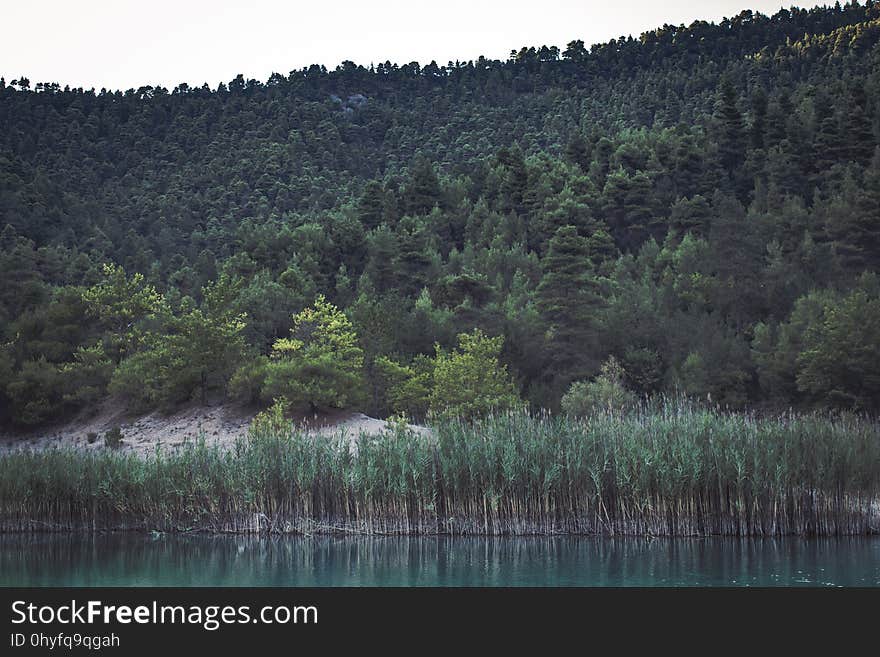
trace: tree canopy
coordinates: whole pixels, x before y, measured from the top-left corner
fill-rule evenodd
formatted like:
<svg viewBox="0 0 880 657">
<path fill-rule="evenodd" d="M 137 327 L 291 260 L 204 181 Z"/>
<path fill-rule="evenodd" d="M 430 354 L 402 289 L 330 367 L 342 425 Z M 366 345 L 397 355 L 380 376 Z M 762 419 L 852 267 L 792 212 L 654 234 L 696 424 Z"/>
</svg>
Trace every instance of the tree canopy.
<svg viewBox="0 0 880 657">
<path fill-rule="evenodd" d="M 270 360 L 267 365 L 263 396 L 269 399 L 282 398 L 293 404 L 307 404 L 313 411 L 322 408 L 343 408 L 358 400 L 362 386 L 363 351 L 359 345 L 353 325 L 341 311 L 320 295 L 312 305 L 294 316 L 290 337 L 277 339 L 272 347 Z"/>
<path fill-rule="evenodd" d="M 731 408 L 839 408 L 878 412 L 875 275 L 880 261 L 880 7 L 872 0 L 765 15 L 748 11 L 720 22 L 673 25 L 603 43 L 518 48 L 505 60 L 370 66 L 308 67 L 261 82 L 240 77 L 218 87 L 145 87 L 123 91 L 78 89 L 6 75 L 0 83 L 0 422 L 24 427 L 52 422 L 113 395 L 140 409 L 230 397 L 267 404 L 275 396 L 313 407 L 356 406 L 377 414 L 401 411 L 419 415 L 459 393 L 480 397 L 476 389 L 454 388 L 451 372 L 466 378 L 471 357 L 498 375 L 498 398 L 521 398 L 534 409 L 558 409 L 568 388 L 597 390 L 611 379 L 600 368 L 613 357 L 620 369 L 613 383 L 636 395 L 679 392 Z"/>
</svg>

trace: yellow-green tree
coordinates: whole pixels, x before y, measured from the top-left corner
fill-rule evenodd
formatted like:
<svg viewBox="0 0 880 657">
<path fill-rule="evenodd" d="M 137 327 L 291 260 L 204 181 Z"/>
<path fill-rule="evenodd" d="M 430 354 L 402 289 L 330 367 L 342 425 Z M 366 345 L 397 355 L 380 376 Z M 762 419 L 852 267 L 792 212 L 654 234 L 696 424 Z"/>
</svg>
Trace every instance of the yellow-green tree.
<svg viewBox="0 0 880 657">
<path fill-rule="evenodd" d="M 362 392 L 364 356 L 352 323 L 341 311 L 322 296 L 318 296 L 314 304 L 293 317 L 293 324 L 290 337 L 277 340 L 272 347 L 271 358 L 266 369 L 266 378 L 262 393 L 265 399 L 283 398 L 295 405 L 308 404 L 313 412 L 320 408 L 344 408 L 359 398 Z"/>
<path fill-rule="evenodd" d="M 480 417 L 492 412 L 510 409 L 520 403 L 515 384 L 507 369 L 498 359 L 503 345 L 503 336 L 487 337 L 479 328 L 458 336 L 459 348 L 447 354 L 437 346 L 433 378 L 433 387 L 430 397 L 430 411 L 437 414 L 445 414 L 468 418 Z"/>
</svg>

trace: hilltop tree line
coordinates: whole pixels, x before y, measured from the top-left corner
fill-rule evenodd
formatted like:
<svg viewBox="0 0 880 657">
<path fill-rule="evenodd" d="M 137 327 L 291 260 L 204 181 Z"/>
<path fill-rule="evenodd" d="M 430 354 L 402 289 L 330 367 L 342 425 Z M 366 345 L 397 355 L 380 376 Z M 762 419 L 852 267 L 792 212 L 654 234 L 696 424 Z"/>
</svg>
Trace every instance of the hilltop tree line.
<svg viewBox="0 0 880 657">
<path fill-rule="evenodd" d="M 676 391 L 728 408 L 832 408 L 876 412 L 880 403 L 880 7 L 870 1 L 766 16 L 749 12 L 719 23 L 672 27 L 588 48 L 576 40 L 564 48 L 522 48 L 503 61 L 363 67 L 347 62 L 331 72 L 315 66 L 261 83 L 240 78 L 218 88 L 154 88 L 98 93 L 17 79 L 0 83 L 0 411 L 5 424 L 40 425 L 114 397 L 137 411 L 226 398 L 260 404 L 281 397 L 307 408 L 357 407 L 376 414 L 454 412 L 468 416 L 521 404 L 558 411 Z"/>
</svg>

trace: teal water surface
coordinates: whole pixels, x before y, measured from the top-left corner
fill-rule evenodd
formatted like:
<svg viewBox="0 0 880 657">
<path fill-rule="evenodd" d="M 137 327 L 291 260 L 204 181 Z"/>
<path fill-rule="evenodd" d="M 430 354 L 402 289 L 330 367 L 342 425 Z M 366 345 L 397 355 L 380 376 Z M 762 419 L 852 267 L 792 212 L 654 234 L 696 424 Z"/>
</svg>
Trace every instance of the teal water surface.
<svg viewBox="0 0 880 657">
<path fill-rule="evenodd" d="M 100 535 L 0 535 L 0 586 L 549 586 L 880 586 L 880 538 L 800 539 L 625 539 L 560 537 L 512 538 L 314 538 L 292 537 L 263 538 L 191 535 L 149 535 L 128 533 Z"/>
</svg>

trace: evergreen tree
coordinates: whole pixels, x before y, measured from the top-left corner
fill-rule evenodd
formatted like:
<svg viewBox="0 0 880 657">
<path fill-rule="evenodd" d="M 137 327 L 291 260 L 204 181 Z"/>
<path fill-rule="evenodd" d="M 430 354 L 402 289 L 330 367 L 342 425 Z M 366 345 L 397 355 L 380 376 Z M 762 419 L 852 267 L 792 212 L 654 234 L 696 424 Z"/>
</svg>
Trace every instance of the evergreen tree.
<svg viewBox="0 0 880 657">
<path fill-rule="evenodd" d="M 580 167 L 582 171 L 588 172 L 591 161 L 591 151 L 589 146 L 582 133 L 578 131 L 571 138 L 566 145 L 565 154 L 567 160 Z"/>
<path fill-rule="evenodd" d="M 815 128 L 815 136 L 813 142 L 813 164 L 815 173 L 820 176 L 824 175 L 831 166 L 839 160 L 842 152 L 842 142 L 837 120 L 831 100 L 823 90 L 819 90 L 815 93 L 813 101 Z"/>
<path fill-rule="evenodd" d="M 497 155 L 497 161 L 501 165 L 503 178 L 500 191 L 502 201 L 501 206 L 503 210 L 520 214 L 524 214 L 526 209 L 525 202 L 529 183 L 527 169 L 521 149 L 517 146 L 513 147 L 500 149 Z"/>
<path fill-rule="evenodd" d="M 768 104 L 765 139 L 765 149 L 778 145 L 784 140 L 788 139 L 788 121 L 791 115 L 793 109 L 789 95 L 787 90 L 783 89 L 778 97 Z"/>
<path fill-rule="evenodd" d="M 694 198 L 679 198 L 670 209 L 669 228 L 680 238 L 689 233 L 699 237 L 707 235 L 712 213 L 709 201 L 701 195 L 696 195 Z"/>
<path fill-rule="evenodd" d="M 866 271 L 877 271 L 880 266 L 880 190 L 880 148 L 878 148 L 869 168 L 865 170 L 863 184 L 859 185 L 851 175 L 846 176 L 843 182 L 841 195 L 830 200 L 824 207 L 827 234 L 833 242 L 833 247 L 847 270 L 856 275 Z"/>
<path fill-rule="evenodd" d="M 709 235 L 709 241 L 712 246 L 712 261 L 716 274 L 716 284 L 712 297 L 714 304 L 728 319 L 733 327 L 740 329 L 752 324 L 764 311 L 765 299 L 761 289 L 762 252 L 764 244 L 759 226 L 754 216 L 747 215 L 743 207 L 736 199 L 718 192 L 713 199 L 713 221 Z"/>
<path fill-rule="evenodd" d="M 137 350 L 142 342 L 144 333 L 139 321 L 166 311 L 162 298 L 154 287 L 145 283 L 143 275 L 138 272 L 129 278 L 122 267 L 107 264 L 103 269 L 103 280 L 85 291 L 82 296 L 89 308 L 89 313 L 108 330 L 105 340 L 107 352 L 118 365 L 124 356 Z"/>
<path fill-rule="evenodd" d="M 808 326 L 804 338 L 804 348 L 798 356 L 797 384 L 799 388 L 824 400 L 827 405 L 872 412 L 880 410 L 880 301 L 876 276 L 872 279 L 863 279 L 863 285 L 842 299 L 826 306 L 820 321 Z"/>
<path fill-rule="evenodd" d="M 369 280 L 373 289 L 376 293 L 383 294 L 389 291 L 393 288 L 395 280 L 395 272 L 394 259 L 398 251 L 398 238 L 387 225 L 383 224 L 368 234 L 367 239 L 368 256 L 364 274 Z"/>
<path fill-rule="evenodd" d="M 124 360 L 114 372 L 109 387 L 111 393 L 123 398 L 133 410 L 146 410 L 157 406 L 167 409 L 197 396 L 202 404 L 206 404 L 210 390 L 225 390 L 227 382 L 240 363 L 246 350 L 243 334 L 245 316 L 236 315 L 232 309 L 240 283 L 224 276 L 202 290 L 204 301 L 201 308 L 195 308 L 191 299 L 185 299 L 179 314 L 165 317 L 166 325 L 157 331 L 149 333 L 144 337 L 144 348 Z"/>
<path fill-rule="evenodd" d="M 621 251 L 636 251 L 649 236 L 657 218 L 654 206 L 655 196 L 650 178 L 641 170 L 630 176 L 621 168 L 608 176 L 602 195 L 602 216 Z"/>
<path fill-rule="evenodd" d="M 307 404 L 313 413 L 320 408 L 343 408 L 357 401 L 361 393 L 364 359 L 353 325 L 345 315 L 320 295 L 311 307 L 305 309 L 294 317 L 290 337 L 277 340 L 272 349 L 272 357 L 266 369 L 266 378 L 262 394 L 267 399 L 282 398 L 294 405 Z"/>
<path fill-rule="evenodd" d="M 404 191 L 404 210 L 406 214 L 413 216 L 427 215 L 436 205 L 442 204 L 442 197 L 440 183 L 433 166 L 426 157 L 419 155 L 414 159 L 409 181 Z"/>
<path fill-rule="evenodd" d="M 381 184 L 377 181 L 370 181 L 365 187 L 363 192 L 358 202 L 358 218 L 366 230 L 371 230 L 378 227 L 384 221 L 385 203 L 385 193 Z"/>
<path fill-rule="evenodd" d="M 538 309 L 547 326 L 548 360 L 548 375 L 558 389 L 564 390 L 572 380 L 588 378 L 600 361 L 597 328 L 602 302 L 587 239 L 578 235 L 576 227 L 571 226 L 559 227 L 551 240 L 547 254 L 542 263 L 543 274 L 537 290 Z"/>
<path fill-rule="evenodd" d="M 467 418 L 478 418 L 493 412 L 508 410 L 518 405 L 519 400 L 514 383 L 505 366 L 500 363 L 499 358 L 503 343 L 503 337 L 489 337 L 477 328 L 473 332 L 458 335 L 459 348 L 447 354 L 438 345 L 433 371 L 433 384 L 429 399 L 431 411 L 436 414 Z"/>
<path fill-rule="evenodd" d="M 844 117 L 845 148 L 848 159 L 865 167 L 870 163 L 875 147 L 875 140 L 868 111 L 868 104 L 863 81 L 853 81 L 849 86 L 848 95 Z"/>
<path fill-rule="evenodd" d="M 765 134 L 767 129 L 768 97 L 766 93 L 762 87 L 758 87 L 752 94 L 752 111 L 751 124 L 749 129 L 750 145 L 752 149 L 765 149 Z"/>
<path fill-rule="evenodd" d="M 428 231 L 424 222 L 412 217 L 404 217 L 398 226 L 397 252 L 394 257 L 393 263 L 397 289 L 406 296 L 416 295 L 427 285 L 432 261 L 428 240 Z"/>
<path fill-rule="evenodd" d="M 723 78 L 719 87 L 716 113 L 718 124 L 717 140 L 719 159 L 722 166 L 733 179 L 736 175 L 745 158 L 745 129 L 743 117 L 738 105 L 739 96 L 729 77 Z"/>
</svg>

